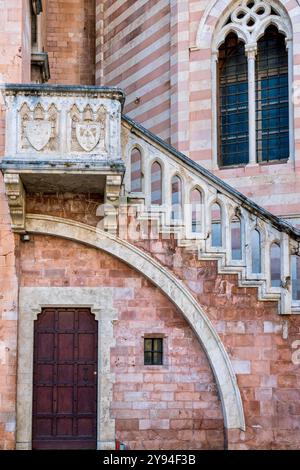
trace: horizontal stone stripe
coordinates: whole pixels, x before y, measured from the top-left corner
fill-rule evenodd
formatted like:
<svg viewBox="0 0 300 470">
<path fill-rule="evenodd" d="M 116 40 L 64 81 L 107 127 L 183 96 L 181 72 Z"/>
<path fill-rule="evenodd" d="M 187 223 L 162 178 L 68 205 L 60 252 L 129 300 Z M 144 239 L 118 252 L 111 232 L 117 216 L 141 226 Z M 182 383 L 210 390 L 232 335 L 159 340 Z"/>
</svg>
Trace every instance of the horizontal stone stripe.
<svg viewBox="0 0 300 470">
<path fill-rule="evenodd" d="M 152 114 L 159 111 L 157 106 L 160 106 L 165 108 L 166 105 L 170 107 L 169 96 L 169 92 L 168 90 L 164 93 L 158 94 L 154 97 L 148 101 L 139 106 L 134 110 L 131 111 L 131 115 L 135 120 L 135 116 L 140 116 L 144 121 L 143 117 L 144 119 L 145 114 Z"/>
<path fill-rule="evenodd" d="M 123 80 L 122 81 L 122 76 L 117 79 L 116 77 L 112 76 L 106 76 L 106 82 L 108 85 L 113 78 L 114 83 L 118 83 L 118 85 L 124 88 L 125 88 L 131 84 L 134 83 L 138 82 L 138 80 L 145 77 L 156 69 L 163 65 L 163 64 L 168 63 L 168 55 L 167 53 L 165 54 L 142 69 L 139 70 L 134 74 L 130 76 Z M 147 81 L 149 80 L 148 78 Z"/>
<path fill-rule="evenodd" d="M 160 30 L 163 26 L 169 25 L 169 16 L 167 15 L 158 22 L 151 25 L 146 29 L 140 32 L 140 34 L 136 37 L 124 44 L 122 44 L 118 41 L 114 41 L 112 42 L 104 48 L 105 56 L 109 63 L 117 59 L 120 53 L 120 49 L 122 50 L 122 54 L 126 53 L 134 47 L 141 43 L 150 37 L 156 32 Z"/>
<path fill-rule="evenodd" d="M 129 31 L 125 35 L 126 31 L 123 30 L 114 37 L 106 41 L 106 45 L 104 47 L 105 52 L 109 48 L 113 53 L 114 49 L 123 47 L 135 40 L 139 40 L 141 34 L 145 31 L 151 29 L 154 25 L 162 23 L 167 20 L 169 23 L 169 17 L 168 13 L 166 9 L 163 11 L 158 13 L 149 19 L 141 21 L 134 30 L 131 24 Z"/>
<path fill-rule="evenodd" d="M 149 9 L 149 2 L 145 5 L 140 6 L 140 3 L 138 2 L 137 6 L 132 13 L 126 11 L 122 20 L 119 16 L 113 26 L 109 18 L 105 18 L 105 29 L 104 29 L 107 40 L 108 41 L 114 40 L 117 41 L 121 38 L 123 38 L 130 34 L 139 29 L 142 25 L 143 29 L 146 29 L 150 23 L 153 23 L 157 21 L 167 13 L 169 13 L 169 6 L 167 5 L 165 0 L 161 0 L 157 2 Z M 127 19 L 130 18 L 130 21 Z"/>
<path fill-rule="evenodd" d="M 135 61 L 134 58 L 128 61 L 119 60 L 119 66 L 115 69 L 113 69 L 109 72 L 107 68 L 105 68 L 107 79 L 109 81 L 111 77 L 133 76 L 137 72 L 142 69 L 146 66 L 150 64 L 155 63 L 155 60 L 160 58 L 164 56 L 166 62 L 169 62 L 169 41 L 167 36 L 163 44 L 157 44 L 158 47 L 150 47 L 146 54 L 142 52 L 138 54 L 138 56 Z"/>
</svg>

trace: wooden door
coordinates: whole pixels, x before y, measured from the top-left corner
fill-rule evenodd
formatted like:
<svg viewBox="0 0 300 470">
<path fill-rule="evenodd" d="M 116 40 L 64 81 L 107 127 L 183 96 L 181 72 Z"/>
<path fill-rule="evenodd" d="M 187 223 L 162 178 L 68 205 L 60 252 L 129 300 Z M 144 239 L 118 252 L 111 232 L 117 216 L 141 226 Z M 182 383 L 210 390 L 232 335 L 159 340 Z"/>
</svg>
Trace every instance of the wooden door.
<svg viewBox="0 0 300 470">
<path fill-rule="evenodd" d="M 35 321 L 34 334 L 34 363 L 33 386 L 33 449 L 96 449 L 97 427 L 97 374 L 98 324 L 88 308 L 45 308 Z"/>
</svg>

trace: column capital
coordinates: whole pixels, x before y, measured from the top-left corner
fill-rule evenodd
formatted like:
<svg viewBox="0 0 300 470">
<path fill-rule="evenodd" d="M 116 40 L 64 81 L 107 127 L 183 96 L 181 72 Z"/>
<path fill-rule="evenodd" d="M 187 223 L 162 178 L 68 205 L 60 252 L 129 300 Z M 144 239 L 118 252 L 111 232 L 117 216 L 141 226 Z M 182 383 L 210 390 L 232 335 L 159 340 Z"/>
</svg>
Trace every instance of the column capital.
<svg viewBox="0 0 300 470">
<path fill-rule="evenodd" d="M 291 48 L 292 44 L 292 38 L 285 38 L 286 50 L 287 48 L 287 50 Z"/>
<path fill-rule="evenodd" d="M 219 50 L 213 50 L 211 56 L 213 61 L 216 62 L 218 61 L 219 55 Z"/>
<path fill-rule="evenodd" d="M 249 59 L 254 59 L 257 53 L 257 44 L 255 43 L 245 44 L 245 51 L 248 58 Z"/>
</svg>

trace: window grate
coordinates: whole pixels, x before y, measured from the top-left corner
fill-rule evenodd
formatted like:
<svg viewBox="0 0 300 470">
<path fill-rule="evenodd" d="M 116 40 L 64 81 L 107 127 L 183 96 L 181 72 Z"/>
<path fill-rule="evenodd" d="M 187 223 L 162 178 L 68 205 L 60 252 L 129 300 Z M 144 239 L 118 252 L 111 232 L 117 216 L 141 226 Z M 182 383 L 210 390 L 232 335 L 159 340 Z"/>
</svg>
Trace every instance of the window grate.
<svg viewBox="0 0 300 470">
<path fill-rule="evenodd" d="M 265 32 L 264 36 L 258 41 L 258 48 L 256 64 L 256 130 L 257 156 L 258 162 L 265 162 L 276 160 L 288 159 L 289 155 L 289 114 L 288 91 L 288 54 L 285 43 L 285 38 L 274 26 L 270 26 Z"/>
<path fill-rule="evenodd" d="M 144 338 L 144 364 L 147 365 L 162 365 L 163 363 L 163 338 Z"/>
<path fill-rule="evenodd" d="M 228 166 L 248 163 L 249 157 L 248 116 L 248 74 L 247 59 L 245 53 L 244 44 L 240 42 L 235 34 L 230 33 L 219 50 L 219 96 L 218 103 L 219 111 L 218 115 L 219 125 L 219 148 L 220 162 L 222 166 Z"/>
</svg>

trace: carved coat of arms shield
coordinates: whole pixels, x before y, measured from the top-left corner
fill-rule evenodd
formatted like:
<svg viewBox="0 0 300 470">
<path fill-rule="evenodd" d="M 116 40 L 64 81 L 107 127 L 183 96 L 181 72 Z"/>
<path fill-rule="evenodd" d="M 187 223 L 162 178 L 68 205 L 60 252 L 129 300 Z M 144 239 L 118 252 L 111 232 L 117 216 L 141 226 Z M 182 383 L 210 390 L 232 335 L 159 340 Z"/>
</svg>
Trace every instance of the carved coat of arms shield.
<svg viewBox="0 0 300 470">
<path fill-rule="evenodd" d="M 76 123 L 76 135 L 78 142 L 83 149 L 88 152 L 92 151 L 98 143 L 100 138 L 100 123 L 95 122 L 93 123 Z"/>
<path fill-rule="evenodd" d="M 35 120 L 27 123 L 26 128 L 26 136 L 28 140 L 32 147 L 38 151 L 42 150 L 48 143 L 51 136 L 51 122 L 43 120 Z"/>
</svg>

